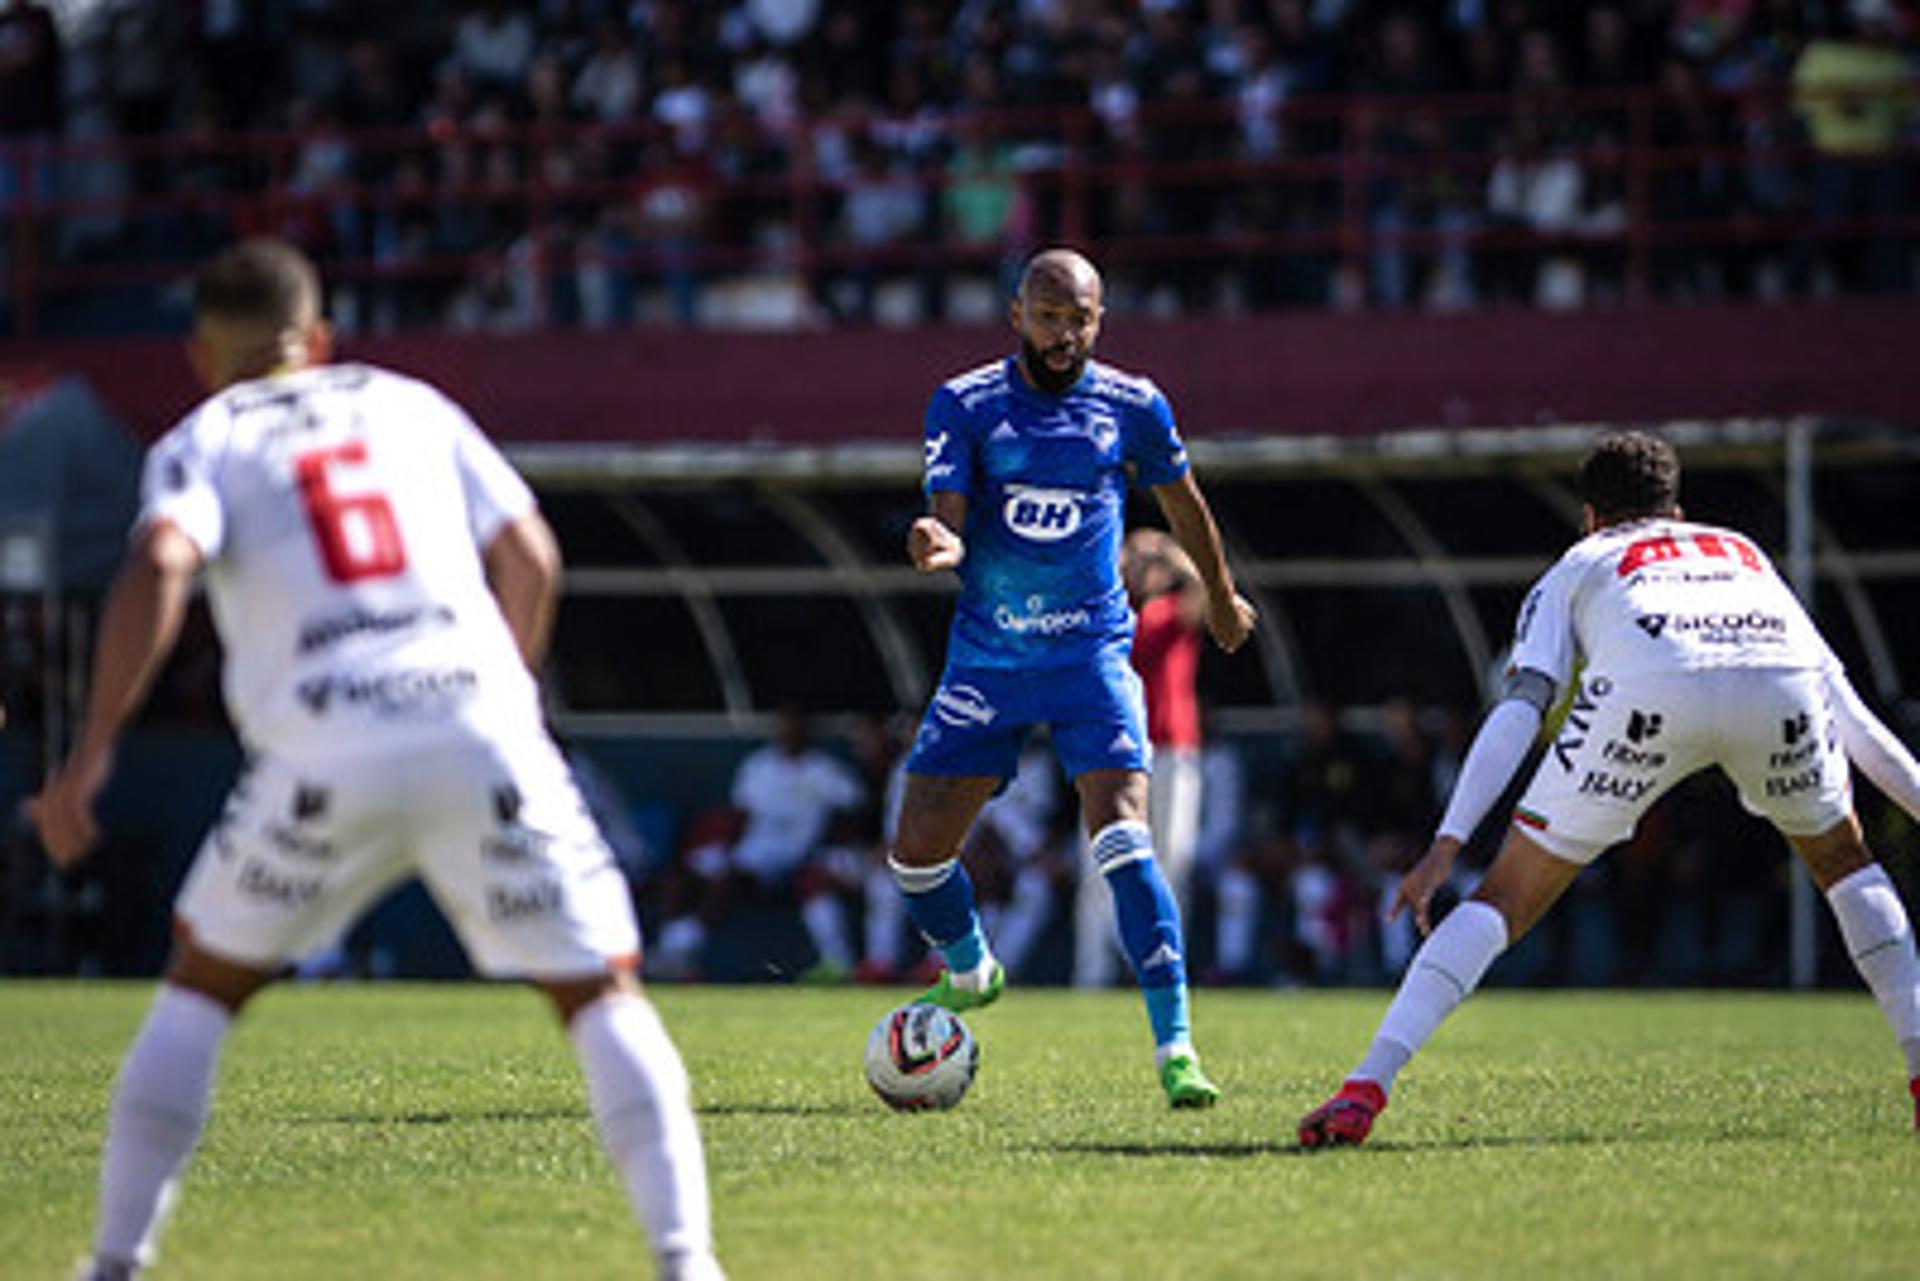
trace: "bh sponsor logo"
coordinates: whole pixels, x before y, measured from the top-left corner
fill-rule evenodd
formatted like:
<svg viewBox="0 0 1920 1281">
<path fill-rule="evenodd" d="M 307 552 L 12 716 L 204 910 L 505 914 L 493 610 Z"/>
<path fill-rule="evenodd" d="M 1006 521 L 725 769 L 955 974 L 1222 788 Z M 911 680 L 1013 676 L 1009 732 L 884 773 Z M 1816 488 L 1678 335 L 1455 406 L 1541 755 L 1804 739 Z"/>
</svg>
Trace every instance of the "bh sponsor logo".
<svg viewBox="0 0 1920 1281">
<path fill-rule="evenodd" d="M 990 725 L 999 713 L 976 687 L 964 684 L 941 686 L 934 696 L 933 707 L 936 718 L 949 726 L 959 728 Z"/>
<path fill-rule="evenodd" d="M 1057 542 L 1070 537 L 1080 529 L 1083 520 L 1080 495 L 1072 491 L 1023 487 L 1011 487 L 1003 509 L 1003 517 L 1008 528 L 1018 536 L 1035 542 Z"/>
</svg>

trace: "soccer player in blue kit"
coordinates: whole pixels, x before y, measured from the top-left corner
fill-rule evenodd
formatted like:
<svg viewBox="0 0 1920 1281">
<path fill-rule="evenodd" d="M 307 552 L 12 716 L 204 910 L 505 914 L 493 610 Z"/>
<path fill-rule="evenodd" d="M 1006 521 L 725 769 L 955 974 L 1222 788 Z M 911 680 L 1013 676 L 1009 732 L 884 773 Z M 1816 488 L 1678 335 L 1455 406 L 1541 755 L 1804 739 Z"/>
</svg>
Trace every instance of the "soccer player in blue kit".
<svg viewBox="0 0 1920 1281">
<path fill-rule="evenodd" d="M 1190 470 L 1168 400 L 1152 382 L 1089 360 L 1102 320 L 1102 282 L 1092 263 L 1074 251 L 1051 248 L 1030 260 L 1009 311 L 1021 351 L 950 380 L 935 393 L 926 415 L 924 481 L 931 511 L 911 526 L 908 553 L 922 572 L 957 569 L 962 580 L 945 669 L 913 745 L 891 864 L 914 923 L 942 954 L 948 969 L 920 999 L 958 1012 L 981 1008 L 998 998 L 1006 980 L 982 933 L 971 884 L 955 853 L 979 810 L 1014 772 L 1022 743 L 1032 726 L 1048 724 L 1063 767 L 1075 784 L 1094 855 L 1113 894 L 1119 934 L 1146 1002 L 1161 1083 L 1173 1107 L 1210 1107 L 1220 1093 L 1203 1072 L 1192 1040 L 1181 924 L 1176 902 L 1154 858 L 1147 820 L 1149 751 L 1141 686 L 1128 661 L 1134 621 L 1117 567 L 1130 474 L 1152 489 L 1176 539 L 1192 558 L 1208 590 L 1207 627 L 1228 652 L 1242 646 L 1256 621 L 1253 607 L 1236 592 L 1213 519 Z"/>
</svg>

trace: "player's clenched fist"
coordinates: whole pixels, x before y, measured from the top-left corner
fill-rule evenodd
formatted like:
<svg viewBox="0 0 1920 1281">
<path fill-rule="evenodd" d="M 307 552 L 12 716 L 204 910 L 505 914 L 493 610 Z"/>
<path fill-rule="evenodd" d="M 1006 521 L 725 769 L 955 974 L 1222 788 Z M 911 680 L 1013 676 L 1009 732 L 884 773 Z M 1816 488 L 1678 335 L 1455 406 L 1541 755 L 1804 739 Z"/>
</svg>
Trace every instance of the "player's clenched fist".
<svg viewBox="0 0 1920 1281">
<path fill-rule="evenodd" d="M 1207 617 L 1208 629 L 1216 643 L 1226 652 L 1234 652 L 1248 639 L 1257 619 L 1257 612 L 1253 605 L 1235 592 L 1231 597 L 1223 601 L 1217 600 L 1210 605 Z"/>
<path fill-rule="evenodd" d="M 27 802 L 27 816 L 40 832 L 44 847 L 54 865 L 64 870 L 75 865 L 90 851 L 100 836 L 92 810 L 93 802 L 105 782 L 111 767 L 110 757 L 103 753 L 80 751 L 51 777 L 41 793 Z"/>
<path fill-rule="evenodd" d="M 912 563 L 918 570 L 929 571 L 957 568 L 965 556 L 965 545 L 963 539 L 941 520 L 933 516 L 922 516 L 915 521 L 909 532 L 908 549 Z"/>
</svg>

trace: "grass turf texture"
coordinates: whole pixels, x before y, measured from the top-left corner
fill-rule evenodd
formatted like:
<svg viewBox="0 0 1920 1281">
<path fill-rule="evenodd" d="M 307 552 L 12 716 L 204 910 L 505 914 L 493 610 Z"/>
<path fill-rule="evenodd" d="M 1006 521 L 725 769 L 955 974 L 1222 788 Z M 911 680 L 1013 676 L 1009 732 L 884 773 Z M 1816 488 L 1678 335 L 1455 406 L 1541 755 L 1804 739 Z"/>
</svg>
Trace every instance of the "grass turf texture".
<svg viewBox="0 0 1920 1281">
<path fill-rule="evenodd" d="M 980 1080 L 953 1113 L 894 1115 L 867 1091 L 859 1065 L 869 1026 L 903 991 L 661 988 L 657 999 L 694 1072 L 724 1259 L 736 1281 L 764 1278 L 1087 1278 L 1593 1276 L 1912 1277 L 1920 1252 L 1920 1149 L 1894 1051 L 1877 1009 L 1862 995 L 1492 994 L 1468 1004 L 1412 1067 L 1367 1148 L 1309 1155 L 1294 1149 L 1293 1125 L 1356 1058 L 1385 1004 L 1384 993 L 1199 993 L 1195 1014 L 1208 1068 L 1227 1093 L 1213 1112 L 1169 1112 L 1152 1071 L 1143 1018 L 1132 995 L 1023 990 L 970 1019 L 984 1047 Z M 572 1056 L 535 995 L 515 988 L 393 986 L 276 989 L 262 998 L 227 1045 L 213 1117 L 167 1239 L 159 1278 L 606 1278 L 645 1275 L 644 1247 L 591 1130 Z M 60 1279 L 83 1249 L 93 1214 L 97 1154 L 112 1073 L 150 998 L 147 984 L 14 984 L 0 987 L 0 1276 Z"/>
</svg>

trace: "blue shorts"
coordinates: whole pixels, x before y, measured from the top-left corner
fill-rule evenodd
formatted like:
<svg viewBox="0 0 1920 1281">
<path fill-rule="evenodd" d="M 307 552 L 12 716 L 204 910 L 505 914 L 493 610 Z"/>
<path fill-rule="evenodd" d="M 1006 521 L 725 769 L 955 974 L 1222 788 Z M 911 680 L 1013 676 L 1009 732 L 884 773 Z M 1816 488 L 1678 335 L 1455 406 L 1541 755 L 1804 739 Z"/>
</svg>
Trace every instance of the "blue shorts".
<svg viewBox="0 0 1920 1281">
<path fill-rule="evenodd" d="M 1016 773 L 1019 755 L 1031 727 L 1049 725 L 1058 759 L 1070 779 L 1096 769 L 1150 770 L 1143 688 L 1123 649 L 1115 649 L 1080 664 L 1048 668 L 951 666 L 945 672 L 925 714 L 906 766 L 910 774 L 1010 778 Z"/>
</svg>

